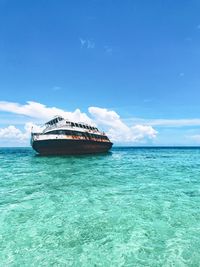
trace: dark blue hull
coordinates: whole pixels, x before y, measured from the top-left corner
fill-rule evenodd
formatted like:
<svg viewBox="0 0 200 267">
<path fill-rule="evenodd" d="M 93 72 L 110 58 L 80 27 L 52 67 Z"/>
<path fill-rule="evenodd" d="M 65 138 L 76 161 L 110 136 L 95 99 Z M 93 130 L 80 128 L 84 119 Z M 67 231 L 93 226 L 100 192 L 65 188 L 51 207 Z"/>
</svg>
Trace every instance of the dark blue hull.
<svg viewBox="0 0 200 267">
<path fill-rule="evenodd" d="M 64 140 L 58 139 L 60 140 L 53 139 L 55 140 L 37 140 L 32 142 L 32 146 L 35 151 L 42 155 L 67 155 L 86 154 L 101 153 L 106 152 L 111 149 L 113 144 L 110 142 L 101 142 L 89 140 L 70 140 L 62 139 Z"/>
</svg>

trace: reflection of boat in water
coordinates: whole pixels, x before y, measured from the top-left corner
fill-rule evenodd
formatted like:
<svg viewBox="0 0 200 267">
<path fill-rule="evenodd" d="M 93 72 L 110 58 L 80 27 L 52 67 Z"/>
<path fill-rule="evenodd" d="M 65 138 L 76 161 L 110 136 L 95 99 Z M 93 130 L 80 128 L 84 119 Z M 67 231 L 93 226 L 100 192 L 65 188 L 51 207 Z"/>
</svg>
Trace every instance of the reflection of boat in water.
<svg viewBox="0 0 200 267">
<path fill-rule="evenodd" d="M 77 123 L 66 120 L 60 116 L 56 116 L 55 118 L 49 121 L 45 125 L 45 129 L 40 133 L 31 133 L 31 144 L 34 150 L 43 155 L 49 155 L 62 154 L 60 155 L 69 154 L 84 154 L 95 153 L 106 152 L 111 148 L 113 144 L 105 134 L 106 133 L 101 132 L 95 127 L 82 123 Z"/>
</svg>

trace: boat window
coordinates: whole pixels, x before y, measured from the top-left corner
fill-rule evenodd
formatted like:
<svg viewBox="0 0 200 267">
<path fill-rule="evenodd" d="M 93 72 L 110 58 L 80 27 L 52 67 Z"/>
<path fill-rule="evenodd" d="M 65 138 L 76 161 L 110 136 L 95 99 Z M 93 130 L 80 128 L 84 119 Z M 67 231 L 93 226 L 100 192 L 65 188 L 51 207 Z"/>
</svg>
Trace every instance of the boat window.
<svg viewBox="0 0 200 267">
<path fill-rule="evenodd" d="M 83 125 L 79 124 L 79 127 L 82 128 L 82 126 Z"/>
<path fill-rule="evenodd" d="M 56 130 L 52 131 L 45 133 L 46 135 L 49 134 L 47 135 L 54 134 L 52 135 L 57 134 L 65 134 L 65 131 L 61 130 Z"/>
<path fill-rule="evenodd" d="M 85 135 L 81 132 L 76 132 L 76 135 L 80 136 L 84 136 Z"/>
<path fill-rule="evenodd" d="M 71 126 L 75 126 L 76 125 L 72 122 L 71 121 Z"/>
<path fill-rule="evenodd" d="M 78 123 L 75 123 L 75 126 L 78 127 Z"/>
<path fill-rule="evenodd" d="M 65 133 L 65 135 L 71 135 L 71 131 L 66 130 Z"/>
<path fill-rule="evenodd" d="M 85 124 L 84 126 L 83 124 L 83 128 L 86 128 Z"/>
<path fill-rule="evenodd" d="M 46 134 L 55 134 L 56 131 L 53 131 L 45 133 Z"/>
<path fill-rule="evenodd" d="M 65 131 L 64 130 L 60 130 L 59 129 L 58 134 L 60 134 L 64 135 L 65 133 Z"/>
</svg>

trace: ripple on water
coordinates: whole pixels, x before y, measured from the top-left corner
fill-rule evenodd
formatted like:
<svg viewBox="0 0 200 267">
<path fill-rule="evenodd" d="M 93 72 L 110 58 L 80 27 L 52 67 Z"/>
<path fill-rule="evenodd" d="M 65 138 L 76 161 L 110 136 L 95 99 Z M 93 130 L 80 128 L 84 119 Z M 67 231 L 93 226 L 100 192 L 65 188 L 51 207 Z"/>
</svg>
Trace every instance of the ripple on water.
<svg viewBox="0 0 200 267">
<path fill-rule="evenodd" d="M 199 266 L 200 258 L 199 248 L 200 244 L 200 214 L 199 210 L 200 196 L 200 181 L 199 176 L 200 170 L 199 149 L 114 148 L 110 154 L 72 157 L 36 157 L 31 149 L 24 148 L 16 149 L 0 149 L 0 260 L 2 266 L 157 266 Z"/>
</svg>

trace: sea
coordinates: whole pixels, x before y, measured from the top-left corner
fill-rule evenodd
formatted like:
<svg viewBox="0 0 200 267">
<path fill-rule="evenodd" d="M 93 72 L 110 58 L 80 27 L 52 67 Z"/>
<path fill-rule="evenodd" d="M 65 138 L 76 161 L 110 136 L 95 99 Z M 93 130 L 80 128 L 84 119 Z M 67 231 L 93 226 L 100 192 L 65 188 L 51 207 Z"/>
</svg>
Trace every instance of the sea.
<svg viewBox="0 0 200 267">
<path fill-rule="evenodd" d="M 163 266 L 176 267 L 189 266 L 193 267 L 200 266 L 200 148 L 152 148 L 130 147 L 114 147 L 109 153 L 96 155 L 74 156 L 39 156 L 30 148 L 0 148 L 0 266 L 4 267 L 11 266 L 15 267 L 32 266 L 77 266 L 92 267 L 96 266 L 109 267 L 125 266 L 129 267 L 140 266 Z"/>
</svg>

